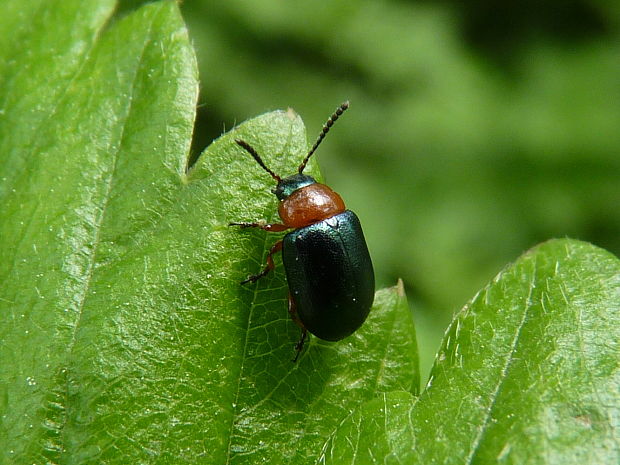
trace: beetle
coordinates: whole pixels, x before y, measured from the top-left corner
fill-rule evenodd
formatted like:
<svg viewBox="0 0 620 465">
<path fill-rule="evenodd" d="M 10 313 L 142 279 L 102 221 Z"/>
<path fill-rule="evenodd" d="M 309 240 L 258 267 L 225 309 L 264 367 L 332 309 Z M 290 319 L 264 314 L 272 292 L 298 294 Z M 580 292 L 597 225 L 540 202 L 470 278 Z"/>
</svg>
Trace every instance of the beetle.
<svg viewBox="0 0 620 465">
<path fill-rule="evenodd" d="M 343 102 L 326 122 L 317 140 L 302 161 L 295 174 L 282 178 L 267 167 L 255 149 L 244 140 L 236 139 L 236 143 L 251 155 L 254 159 L 278 184 L 272 191 L 278 199 L 278 213 L 283 223 L 247 222 L 232 222 L 228 225 L 243 228 L 258 228 L 270 232 L 290 231 L 269 250 L 266 267 L 258 274 L 250 276 L 240 284 L 254 283 L 275 268 L 273 255 L 281 251 L 289 292 L 289 313 L 294 321 L 301 329 L 301 336 L 295 347 L 297 354 L 292 362 L 296 362 L 303 348 L 308 332 L 323 340 L 338 341 L 352 334 L 365 322 L 373 303 L 375 287 L 373 266 L 358 217 L 352 211 L 347 210 L 341 196 L 324 184 L 318 183 L 313 177 L 303 174 L 307 163 L 336 121 L 349 108 L 349 102 Z"/>
</svg>

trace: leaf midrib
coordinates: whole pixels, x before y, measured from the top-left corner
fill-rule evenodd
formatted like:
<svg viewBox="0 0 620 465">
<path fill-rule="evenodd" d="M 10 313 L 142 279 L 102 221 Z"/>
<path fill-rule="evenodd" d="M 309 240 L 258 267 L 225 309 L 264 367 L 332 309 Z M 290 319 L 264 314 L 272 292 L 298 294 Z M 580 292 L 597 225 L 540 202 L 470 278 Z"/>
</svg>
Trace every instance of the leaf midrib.
<svg viewBox="0 0 620 465">
<path fill-rule="evenodd" d="M 131 117 L 133 106 L 133 99 L 136 88 L 136 83 L 143 60 L 145 51 L 152 38 L 152 32 L 155 14 L 150 20 L 142 47 L 134 69 L 126 111 L 120 125 L 121 130 L 118 138 L 119 144 L 110 142 L 109 146 L 117 146 L 112 156 L 112 169 L 108 179 L 105 193 L 102 199 L 100 213 L 95 229 L 92 252 L 88 264 L 88 270 L 78 305 L 77 316 L 70 340 L 67 346 L 66 355 L 67 364 L 71 360 L 84 310 L 95 269 L 100 242 L 100 237 L 103 226 L 117 171 L 118 161 L 124 146 L 126 124 Z M 71 454 L 64 445 L 66 426 L 69 420 L 68 409 L 69 375 L 65 376 L 64 397 L 65 401 L 64 412 L 64 422 L 59 426 L 60 433 L 61 455 Z M 93 44 L 91 51 L 95 49 L 99 41 L 99 36 Z M 73 83 L 79 74 L 72 79 Z M 88 62 L 91 54 L 85 62 Z"/>
<path fill-rule="evenodd" d="M 525 325 L 528 319 L 529 312 L 533 305 L 531 300 L 536 281 L 537 271 L 537 260 L 534 258 L 533 269 L 533 274 L 530 280 L 529 286 L 528 295 L 525 301 L 525 306 L 521 320 L 515 330 L 513 339 L 511 342 L 510 350 L 498 377 L 496 386 L 491 395 L 489 405 L 486 410 L 483 422 L 478 429 L 478 433 L 472 442 L 469 455 L 465 459 L 464 463 L 469 464 L 473 463 L 480 448 L 498 398 L 505 382 L 508 377 L 508 372 L 513 362 L 520 338 L 521 332 Z"/>
</svg>

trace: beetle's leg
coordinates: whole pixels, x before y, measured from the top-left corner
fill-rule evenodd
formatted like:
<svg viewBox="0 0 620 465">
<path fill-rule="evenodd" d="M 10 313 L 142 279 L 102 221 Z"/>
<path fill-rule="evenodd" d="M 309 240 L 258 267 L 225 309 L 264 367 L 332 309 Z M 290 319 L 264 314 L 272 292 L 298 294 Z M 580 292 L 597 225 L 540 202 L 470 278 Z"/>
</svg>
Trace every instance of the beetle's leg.
<svg viewBox="0 0 620 465">
<path fill-rule="evenodd" d="M 304 326 L 299 317 L 296 309 L 296 305 L 289 291 L 288 298 L 288 312 L 291 318 L 302 330 L 306 328 Z"/>
<path fill-rule="evenodd" d="M 279 232 L 284 231 L 291 228 L 285 225 L 276 223 L 270 224 L 263 222 L 232 222 L 227 225 L 230 226 L 238 226 L 242 228 L 259 228 L 269 232 Z"/>
<path fill-rule="evenodd" d="M 303 349 L 305 341 L 307 337 L 307 330 L 299 318 L 296 309 L 295 304 L 289 292 L 289 302 L 288 311 L 290 315 L 292 320 L 300 327 L 302 331 L 300 339 L 295 346 L 296 354 L 295 358 L 291 361 L 294 363 L 297 361 Z"/>
<path fill-rule="evenodd" d="M 293 363 L 297 362 L 298 359 L 303 349 L 305 341 L 307 337 L 307 330 L 303 327 L 300 339 L 295 346 L 295 349 L 297 352 L 295 357 L 292 361 Z"/>
<path fill-rule="evenodd" d="M 275 268 L 275 264 L 273 260 L 272 255 L 282 250 L 283 241 L 281 240 L 273 245 L 270 250 L 267 257 L 267 265 L 261 273 L 254 275 L 250 276 L 245 280 L 240 283 L 242 284 L 246 284 L 251 282 L 255 282 L 262 277 L 266 275 Z"/>
</svg>

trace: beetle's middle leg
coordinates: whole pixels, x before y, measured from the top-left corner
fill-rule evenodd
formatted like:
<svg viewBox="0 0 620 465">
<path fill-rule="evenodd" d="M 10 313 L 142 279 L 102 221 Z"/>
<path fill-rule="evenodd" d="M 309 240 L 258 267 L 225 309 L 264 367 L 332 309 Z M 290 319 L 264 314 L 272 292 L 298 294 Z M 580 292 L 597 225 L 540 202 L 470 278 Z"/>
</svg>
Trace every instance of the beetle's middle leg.
<svg viewBox="0 0 620 465">
<path fill-rule="evenodd" d="M 283 240 L 280 240 L 273 245 L 269 251 L 267 258 L 267 264 L 261 273 L 254 275 L 249 276 L 246 280 L 242 281 L 241 284 L 246 284 L 252 282 L 252 283 L 265 276 L 276 267 L 272 256 L 276 253 L 281 252 L 283 244 Z"/>
</svg>

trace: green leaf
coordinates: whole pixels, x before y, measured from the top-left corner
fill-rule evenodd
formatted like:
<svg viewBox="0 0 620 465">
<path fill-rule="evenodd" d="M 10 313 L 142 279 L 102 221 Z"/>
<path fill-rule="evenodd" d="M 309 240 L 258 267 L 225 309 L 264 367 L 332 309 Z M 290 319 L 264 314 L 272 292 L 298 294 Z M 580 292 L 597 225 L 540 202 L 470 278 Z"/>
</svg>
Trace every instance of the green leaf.
<svg viewBox="0 0 620 465">
<path fill-rule="evenodd" d="M 618 359 L 620 335 L 620 261 L 612 255 L 591 245 L 571 240 L 554 240 L 531 250 L 503 272 L 458 313 L 446 335 L 426 389 L 418 400 L 408 393 L 391 393 L 370 402 L 345 421 L 326 449 L 324 463 L 381 463 L 385 456 L 385 463 L 440 463 L 617 464 L 620 458 L 619 429 L 620 395 L 618 388 Z"/>
<path fill-rule="evenodd" d="M 144 231 L 158 228 L 181 184 L 192 131 L 197 90 L 196 66 L 185 28 L 174 2 L 154 3 L 102 32 L 114 5 L 109 1 L 61 1 L 47 2 L 13 2 L 8 5 L 9 20 L 3 21 L 2 36 L 6 38 L 13 23 L 19 32 L 12 47 L 3 48 L 2 138 L 1 188 L 0 323 L 0 455 L 2 463 L 58 462 L 83 463 L 94 457 L 132 452 L 126 445 L 130 440 L 143 452 L 150 444 L 141 445 L 139 437 L 123 436 L 123 431 L 138 431 L 149 409 L 153 412 L 161 408 L 152 399 L 162 391 L 153 390 L 149 398 L 138 396 L 155 376 L 161 383 L 158 360 L 145 361 L 153 352 L 141 350 L 141 345 L 157 348 L 156 339 L 168 336 L 150 324 L 164 314 L 150 311 L 150 285 L 153 281 L 148 247 L 168 247 L 151 241 Z M 141 273 L 137 273 L 137 260 L 141 262 Z M 142 301 L 136 300 L 136 292 L 142 293 Z M 139 320 L 143 328 L 132 327 Z"/>
<path fill-rule="evenodd" d="M 303 123 L 293 111 L 268 113 L 247 122 L 215 141 L 186 175 L 197 92 L 196 63 L 183 23 L 174 2 L 150 3 L 104 30 L 114 4 L 105 0 L 6 1 L 0 21 L 0 387 L 0 463 L 424 463 L 616 463 L 620 457 L 618 441 L 618 367 L 620 264 L 614 256 L 590 245 L 568 240 L 549 242 L 531 251 L 503 272 L 457 315 L 449 330 L 426 389 L 420 396 L 415 333 L 402 285 L 378 292 L 369 320 L 354 336 L 333 344 L 311 338 L 297 365 L 290 362 L 299 331 L 286 313 L 287 290 L 281 267 L 254 285 L 241 287 L 239 281 L 263 267 L 267 251 L 279 235 L 227 228 L 227 222 L 276 218 L 273 181 L 233 141 L 246 138 L 277 173 L 290 174 L 308 148 Z M 312 163 L 307 172 L 320 176 Z"/>
<path fill-rule="evenodd" d="M 376 463 L 394 464 L 407 463 L 412 463 L 413 455 L 412 449 L 415 444 L 411 419 L 411 414 L 415 399 L 410 392 L 395 391 L 386 393 L 364 404 L 343 421 L 325 444 L 318 459 L 315 463 L 332 463 L 336 464 L 353 463 L 369 464 Z"/>
<path fill-rule="evenodd" d="M 312 338 L 297 364 L 291 363 L 299 331 L 287 315 L 287 291 L 281 268 L 256 285 L 241 287 L 238 281 L 261 268 L 274 237 L 261 231 L 243 231 L 227 227 L 228 221 L 275 218 L 276 199 L 269 191 L 274 182 L 232 140 L 239 136 L 252 143 L 276 172 L 292 172 L 307 149 L 304 125 L 292 111 L 268 113 L 248 122 L 214 142 L 186 176 L 186 171 L 197 93 L 196 64 L 177 6 L 171 2 L 152 3 L 103 30 L 114 6 L 108 1 L 63 1 L 31 3 L 9 2 L 0 25 L 2 48 L 0 203 L 0 454 L 0 463 L 255 463 L 256 459 L 312 461 L 339 423 L 362 403 L 393 390 L 417 393 L 419 386 L 415 333 L 402 286 L 378 292 L 370 318 L 360 331 L 342 342 L 328 343 Z M 14 42 L 9 39 L 12 26 L 18 33 Z M 307 169 L 318 176 L 315 165 Z"/>
</svg>

